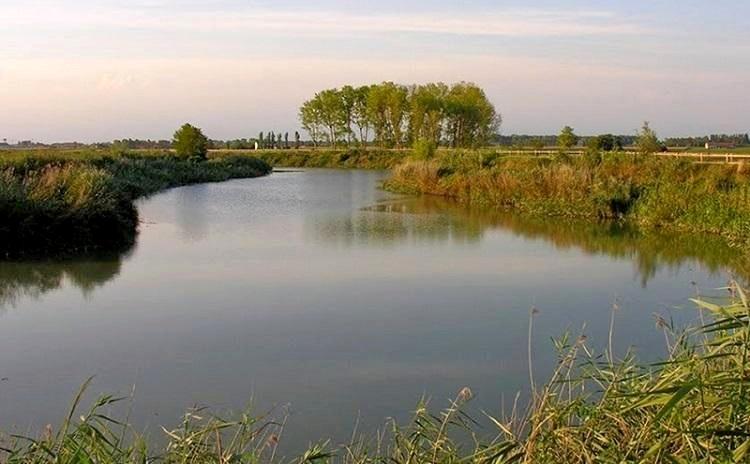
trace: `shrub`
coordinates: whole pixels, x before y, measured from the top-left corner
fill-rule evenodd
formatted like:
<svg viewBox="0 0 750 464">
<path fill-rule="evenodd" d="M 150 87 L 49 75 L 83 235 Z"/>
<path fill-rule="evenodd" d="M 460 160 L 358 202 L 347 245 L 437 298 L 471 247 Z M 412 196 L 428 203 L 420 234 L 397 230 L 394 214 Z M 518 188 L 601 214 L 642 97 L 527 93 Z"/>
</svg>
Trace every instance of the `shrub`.
<svg viewBox="0 0 750 464">
<path fill-rule="evenodd" d="M 413 151 L 413 158 L 420 160 L 427 160 L 431 159 L 435 157 L 436 149 L 436 145 L 434 141 L 422 138 L 414 142 Z"/>
</svg>

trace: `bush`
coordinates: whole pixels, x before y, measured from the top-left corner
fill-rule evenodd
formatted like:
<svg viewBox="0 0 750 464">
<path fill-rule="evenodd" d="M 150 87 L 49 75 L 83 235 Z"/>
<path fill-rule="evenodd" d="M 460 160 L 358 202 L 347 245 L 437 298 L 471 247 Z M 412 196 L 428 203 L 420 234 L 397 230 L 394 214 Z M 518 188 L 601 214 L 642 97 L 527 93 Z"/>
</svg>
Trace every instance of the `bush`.
<svg viewBox="0 0 750 464">
<path fill-rule="evenodd" d="M 435 157 L 436 149 L 436 145 L 434 141 L 422 138 L 418 140 L 414 143 L 413 150 L 413 158 L 421 160 L 427 160 L 431 159 Z"/>
</svg>

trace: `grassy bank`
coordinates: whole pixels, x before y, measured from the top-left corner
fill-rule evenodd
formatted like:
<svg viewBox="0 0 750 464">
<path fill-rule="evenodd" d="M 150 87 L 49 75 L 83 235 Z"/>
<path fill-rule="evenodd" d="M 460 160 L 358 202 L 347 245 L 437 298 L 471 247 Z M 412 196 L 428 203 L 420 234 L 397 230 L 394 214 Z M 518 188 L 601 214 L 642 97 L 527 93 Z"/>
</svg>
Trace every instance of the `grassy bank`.
<svg viewBox="0 0 750 464">
<path fill-rule="evenodd" d="M 522 410 L 514 407 L 503 417 L 488 416 L 492 428 L 483 427 L 467 414 L 466 404 L 473 398 L 470 388 L 463 388 L 444 410 L 435 410 L 427 404 L 419 404 L 409 424 L 388 423 L 378 437 L 354 437 L 349 444 L 338 446 L 324 440 L 296 459 L 281 458 L 277 451 L 288 417 L 270 418 L 243 414 L 232 420 L 216 418 L 204 410 L 189 412 L 180 424 L 164 431 L 166 444 L 154 447 L 130 426 L 107 415 L 116 399 L 104 396 L 87 411 L 79 411 L 80 394 L 68 415 L 57 428 L 50 427 L 35 437 L 2 437 L 3 461 L 11 463 L 74 462 L 127 463 L 137 462 L 252 463 L 274 462 L 345 463 L 585 463 L 633 462 L 650 463 L 748 462 L 750 447 L 750 390 L 746 382 L 750 365 L 750 306 L 744 292 L 737 286 L 728 288 L 720 298 L 696 300 L 704 325 L 683 331 L 676 331 L 661 319 L 654 330 L 663 330 L 669 356 L 660 363 L 640 366 L 631 354 L 619 358 L 609 351 L 597 352 L 587 344 L 586 336 L 564 336 L 554 342 L 559 362 L 545 384 L 532 387 L 530 405 Z"/>
<path fill-rule="evenodd" d="M 365 149 L 341 149 L 320 148 L 316 149 L 264 150 L 253 151 L 231 150 L 215 150 L 211 152 L 211 157 L 221 157 L 229 155 L 235 155 L 253 156 L 263 160 L 275 167 L 339 168 L 358 169 L 390 169 L 401 163 L 408 157 L 409 151 L 405 150 L 392 150 L 371 148 Z"/>
<path fill-rule="evenodd" d="M 599 156 L 543 158 L 502 156 L 491 153 L 465 152 L 460 154 L 442 155 L 430 160 L 410 160 L 398 166 L 386 186 L 393 191 L 447 196 L 469 204 L 505 208 L 538 215 L 623 220 L 647 228 L 661 228 L 689 232 L 719 234 L 734 244 L 743 245 L 748 243 L 750 233 L 750 171 L 742 166 L 720 165 L 704 166 L 686 161 L 634 155 L 618 154 Z"/>
<path fill-rule="evenodd" d="M 162 154 L 137 155 L 131 156 L 124 154 L 108 156 L 106 152 L 45 152 L 0 153 L 0 217 L 4 218 L 0 225 L 0 256 L 11 257 L 34 255 L 89 253 L 100 250 L 117 250 L 131 246 L 137 231 L 138 219 L 133 200 L 167 188 L 195 183 L 221 181 L 233 178 L 261 176 L 271 171 L 265 162 L 249 157 L 224 157 L 206 162 L 193 162 Z"/>
</svg>

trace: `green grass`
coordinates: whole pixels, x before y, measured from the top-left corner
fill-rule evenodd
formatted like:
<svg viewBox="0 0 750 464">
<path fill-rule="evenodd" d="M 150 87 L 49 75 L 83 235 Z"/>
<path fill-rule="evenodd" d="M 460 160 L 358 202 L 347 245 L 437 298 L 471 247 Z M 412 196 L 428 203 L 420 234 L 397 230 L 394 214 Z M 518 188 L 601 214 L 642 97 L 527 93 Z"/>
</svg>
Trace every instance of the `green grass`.
<svg viewBox="0 0 750 464">
<path fill-rule="evenodd" d="M 707 463 L 748 462 L 750 458 L 750 389 L 747 381 L 750 370 L 750 307 L 746 293 L 738 286 L 730 286 L 719 297 L 695 299 L 703 324 L 680 332 L 659 318 L 656 330 L 663 330 L 668 354 L 661 362 L 642 366 L 630 352 L 619 358 L 610 350 L 597 351 L 588 345 L 585 335 L 573 336 L 565 335 L 553 342 L 559 361 L 545 384 L 531 386 L 529 407 L 514 407 L 504 416 L 469 417 L 466 406 L 472 399 L 471 389 L 463 387 L 442 411 L 425 402 L 419 403 L 409 424 L 388 423 L 376 437 L 354 436 L 350 443 L 338 445 L 324 439 L 297 458 L 284 458 L 277 452 L 288 416 L 275 418 L 244 413 L 232 419 L 218 418 L 206 410 L 189 411 L 182 422 L 164 430 L 165 444 L 156 446 L 126 422 L 108 415 L 117 399 L 104 395 L 87 411 L 80 411 L 81 392 L 75 399 L 69 413 L 56 428 L 50 427 L 32 437 L 4 436 L 0 442 L 3 463 L 133 463 L 137 462 L 192 463 L 405 463 L 416 464 L 439 463 Z M 493 424 L 490 428 L 479 426 L 480 420 Z M 529 324 L 532 331 L 534 315 L 532 310 Z"/>
<path fill-rule="evenodd" d="M 195 183 L 220 181 L 241 177 L 256 177 L 270 172 L 270 166 L 261 160 L 249 157 L 223 157 L 200 163 L 180 159 L 165 153 L 135 154 L 111 154 L 101 151 L 37 152 L 0 152 L 0 217 L 4 218 L 0 226 L 0 256 L 13 257 L 36 255 L 67 255 L 124 249 L 132 244 L 137 231 L 138 219 L 133 200 L 167 188 Z"/>
<path fill-rule="evenodd" d="M 465 152 L 439 155 L 430 161 L 407 161 L 396 168 L 386 187 L 394 191 L 447 196 L 469 204 L 510 209 L 542 216 L 622 220 L 645 228 L 719 234 L 736 246 L 750 244 L 750 172 L 742 165 L 699 165 L 686 160 L 622 154 L 577 157 L 559 156 L 545 158 L 503 155 L 491 152 L 479 153 Z"/>
</svg>

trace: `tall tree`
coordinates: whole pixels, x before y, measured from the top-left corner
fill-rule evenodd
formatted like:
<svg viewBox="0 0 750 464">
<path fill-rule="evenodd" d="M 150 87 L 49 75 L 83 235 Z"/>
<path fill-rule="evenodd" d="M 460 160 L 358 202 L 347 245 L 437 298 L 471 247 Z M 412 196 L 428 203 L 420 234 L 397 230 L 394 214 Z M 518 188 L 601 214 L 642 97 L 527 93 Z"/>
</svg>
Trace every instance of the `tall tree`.
<svg viewBox="0 0 750 464">
<path fill-rule="evenodd" d="M 482 89 L 475 84 L 462 82 L 452 86 L 446 100 L 447 126 L 447 134 L 451 145 L 455 147 L 468 147 L 477 146 L 488 143 L 495 134 L 501 122 L 500 117 Z"/>
<path fill-rule="evenodd" d="M 371 122 L 367 104 L 371 86 L 362 86 L 355 89 L 353 106 L 352 111 L 352 121 L 357 126 L 359 134 L 359 141 L 362 146 L 366 146 L 369 140 L 369 133 L 371 126 Z"/>
<path fill-rule="evenodd" d="M 408 109 L 408 91 L 406 87 L 389 82 L 371 87 L 368 97 L 368 115 L 373 127 L 376 139 L 381 146 L 391 146 L 400 147 L 403 142 L 404 126 Z"/>
<path fill-rule="evenodd" d="M 178 156 L 206 161 L 208 149 L 208 138 L 202 133 L 201 129 L 190 124 L 184 124 L 174 133 L 173 140 L 173 146 Z"/>
<path fill-rule="evenodd" d="M 558 146 L 562 149 L 567 150 L 573 147 L 578 144 L 579 138 L 575 133 L 573 129 L 569 126 L 565 126 L 561 131 L 557 139 Z"/>
<path fill-rule="evenodd" d="M 339 90 L 339 94 L 341 105 L 341 127 L 346 138 L 347 145 L 351 145 L 354 134 L 352 127 L 355 109 L 358 97 L 358 90 L 348 84 Z"/>
<path fill-rule="evenodd" d="M 639 133 L 636 143 L 638 150 L 641 154 L 650 154 L 661 151 L 661 145 L 655 132 L 650 126 L 649 122 L 645 121 Z"/>
<path fill-rule="evenodd" d="M 346 117 L 343 99 L 339 90 L 335 89 L 328 89 L 317 94 L 315 98 L 320 100 L 320 104 L 322 121 L 326 128 L 329 142 L 335 148 L 337 143 L 346 131 Z"/>
<path fill-rule="evenodd" d="M 436 145 L 440 143 L 442 137 L 442 133 L 445 116 L 446 101 L 446 97 L 448 93 L 448 87 L 442 83 L 432 83 L 424 85 L 412 86 L 409 98 L 409 123 L 408 138 L 411 143 L 421 140 L 426 140 L 431 142 Z"/>
<path fill-rule="evenodd" d="M 299 116 L 303 129 L 308 132 L 313 143 L 313 146 L 317 147 L 320 142 L 324 127 L 320 102 L 319 98 L 314 98 L 303 103 Z"/>
</svg>

